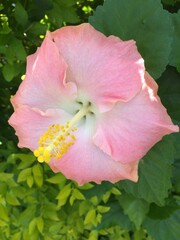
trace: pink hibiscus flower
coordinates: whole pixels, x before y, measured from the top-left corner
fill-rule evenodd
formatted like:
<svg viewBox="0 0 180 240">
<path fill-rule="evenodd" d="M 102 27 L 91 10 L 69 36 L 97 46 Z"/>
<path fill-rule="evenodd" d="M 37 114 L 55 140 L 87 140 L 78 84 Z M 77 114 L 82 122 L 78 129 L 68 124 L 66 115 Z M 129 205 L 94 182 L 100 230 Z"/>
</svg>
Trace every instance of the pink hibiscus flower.
<svg viewBox="0 0 180 240">
<path fill-rule="evenodd" d="M 139 161 L 155 143 L 162 139 L 164 135 L 179 131 L 178 127 L 173 125 L 171 120 L 157 95 L 157 84 L 145 70 L 144 62 L 133 40 L 123 41 L 114 36 L 105 36 L 86 23 L 81 25 L 64 27 L 52 33 L 48 32 L 40 48 L 27 59 L 27 70 L 25 79 L 21 84 L 16 94 L 11 100 L 14 107 L 14 112 L 9 121 L 10 125 L 14 128 L 19 139 L 18 147 L 26 147 L 33 151 L 39 162 L 47 162 L 55 172 L 62 172 L 67 178 L 75 180 L 81 185 L 90 181 L 99 182 L 106 180 L 114 183 L 122 179 L 129 179 L 136 182 L 138 178 L 137 169 Z"/>
</svg>

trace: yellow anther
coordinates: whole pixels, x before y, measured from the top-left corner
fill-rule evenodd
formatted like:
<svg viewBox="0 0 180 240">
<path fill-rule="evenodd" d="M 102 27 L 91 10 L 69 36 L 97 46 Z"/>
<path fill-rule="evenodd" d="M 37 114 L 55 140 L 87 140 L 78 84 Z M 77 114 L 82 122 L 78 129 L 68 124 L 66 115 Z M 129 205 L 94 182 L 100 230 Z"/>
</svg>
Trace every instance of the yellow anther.
<svg viewBox="0 0 180 240">
<path fill-rule="evenodd" d="M 44 156 L 50 156 L 50 154 L 48 150 L 46 149 L 43 153 Z"/>
<path fill-rule="evenodd" d="M 38 150 L 40 153 L 43 153 L 44 149 L 44 147 L 39 147 Z"/>
<path fill-rule="evenodd" d="M 44 160 L 43 156 L 40 156 L 37 158 L 40 163 L 44 162 Z"/>
<path fill-rule="evenodd" d="M 44 157 L 45 162 L 49 162 L 50 160 L 50 154 L 48 150 L 45 150 L 43 154 L 43 159 Z"/>
<path fill-rule="evenodd" d="M 73 145 L 75 140 L 76 140 L 75 136 L 72 133 L 72 131 L 75 131 L 75 128 L 70 126 L 70 123 L 66 123 L 66 124 L 61 126 L 58 124 L 49 126 L 47 131 L 40 137 L 39 142 L 39 148 L 34 151 L 34 155 L 37 157 L 39 162 L 49 162 L 51 158 L 53 158 L 58 159 L 62 157 L 62 155 L 66 153 L 71 145 Z"/>
<path fill-rule="evenodd" d="M 71 137 L 73 140 L 76 140 L 75 136 L 72 134 Z"/>
<path fill-rule="evenodd" d="M 90 110 L 88 106 L 84 106 L 71 120 L 70 122 L 67 122 L 63 125 L 58 124 L 54 124 L 48 127 L 46 132 L 39 138 L 39 148 L 38 148 L 34 151 L 34 155 L 37 157 L 39 162 L 49 162 L 52 158 L 54 159 L 58 159 L 62 157 L 75 142 L 76 138 L 73 133 L 78 129 L 75 126 Z"/>
<path fill-rule="evenodd" d="M 40 152 L 37 150 L 35 150 L 34 153 L 35 156 L 38 157 L 40 156 Z"/>
<path fill-rule="evenodd" d="M 60 135 L 58 138 L 59 141 L 61 141 L 65 139 L 63 136 L 64 135 Z"/>
<path fill-rule="evenodd" d="M 58 142 L 53 142 L 53 145 L 57 147 L 58 146 Z"/>
<path fill-rule="evenodd" d="M 56 161 L 57 160 L 62 157 L 63 154 L 59 153 L 56 157 Z"/>
</svg>

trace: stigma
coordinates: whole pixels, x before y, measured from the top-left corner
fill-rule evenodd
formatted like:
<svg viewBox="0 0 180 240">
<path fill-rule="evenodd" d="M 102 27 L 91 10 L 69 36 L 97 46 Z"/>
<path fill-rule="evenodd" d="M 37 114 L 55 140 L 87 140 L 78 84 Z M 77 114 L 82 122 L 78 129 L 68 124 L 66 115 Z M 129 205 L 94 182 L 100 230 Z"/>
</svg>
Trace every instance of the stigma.
<svg viewBox="0 0 180 240">
<path fill-rule="evenodd" d="M 34 155 L 36 156 L 38 161 L 42 163 L 43 162 L 49 162 L 52 158 L 57 160 L 61 158 L 69 149 L 74 143 L 75 143 L 76 139 L 74 132 L 77 130 L 76 125 L 78 125 L 78 122 L 90 112 L 91 112 L 90 107 L 90 105 L 85 105 L 75 114 L 71 120 L 67 122 L 63 125 L 59 124 L 53 124 L 49 126 L 47 130 L 44 134 L 40 136 L 38 144 L 39 144 L 39 147 L 34 151 Z"/>
</svg>

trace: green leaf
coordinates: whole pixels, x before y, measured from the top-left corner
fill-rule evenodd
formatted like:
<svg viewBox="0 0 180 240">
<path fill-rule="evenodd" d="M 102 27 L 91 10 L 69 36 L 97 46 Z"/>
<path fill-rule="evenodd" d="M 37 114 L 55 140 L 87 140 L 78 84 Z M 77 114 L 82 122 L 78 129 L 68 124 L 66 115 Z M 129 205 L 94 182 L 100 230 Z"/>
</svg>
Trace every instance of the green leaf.
<svg viewBox="0 0 180 240">
<path fill-rule="evenodd" d="M 40 238 L 39 233 L 35 227 L 35 230 L 30 234 L 28 230 L 29 229 L 24 229 L 23 234 L 22 240 L 23 239 L 28 239 L 39 240 L 39 236 Z"/>
<path fill-rule="evenodd" d="M 83 215 L 89 210 L 90 206 L 90 205 L 88 201 L 81 201 L 83 202 L 79 203 L 79 215 L 82 216 Z"/>
<path fill-rule="evenodd" d="M 43 233 L 44 225 L 44 221 L 42 217 L 39 217 L 35 220 L 37 220 L 36 224 L 37 222 L 37 227 L 40 233 Z"/>
<path fill-rule="evenodd" d="M 166 107 L 168 112 L 173 119 L 173 120 L 178 121 L 180 121 L 180 74 L 172 67 L 168 67 L 161 77 L 158 81 L 159 89 L 158 93 L 164 106 Z"/>
<path fill-rule="evenodd" d="M 177 192 L 175 193 L 179 193 L 180 195 L 180 173 L 179 175 L 180 171 L 180 158 L 178 159 L 174 162 L 173 175 L 173 182 L 174 190 Z M 180 139 L 179 142 L 177 143 L 180 143 Z"/>
<path fill-rule="evenodd" d="M 74 196 L 72 195 L 71 194 L 69 201 L 70 205 L 72 206 L 75 200 L 76 200 Z"/>
<path fill-rule="evenodd" d="M 124 214 L 122 208 L 120 206 L 118 201 L 114 201 L 116 202 L 112 202 L 108 205 L 110 206 L 110 210 L 107 213 L 103 214 L 102 218 L 102 222 L 101 223 L 98 227 L 100 229 L 106 229 L 110 227 L 119 226 L 123 228 L 124 229 L 128 230 L 132 230 L 133 227 L 131 222 L 128 217 Z"/>
<path fill-rule="evenodd" d="M 79 188 L 81 190 L 87 190 L 92 188 L 95 186 L 91 183 L 87 183 L 81 186 L 78 186 L 77 184 L 77 188 Z"/>
<path fill-rule="evenodd" d="M 0 227 L 2 227 L 2 228 L 7 226 L 8 225 L 7 222 L 6 222 L 2 220 L 1 219 L 0 217 Z M 7 239 L 2 239 L 5 240 Z M 1 231 L 0 233 L 1 234 Z M 1 236 L 2 235 L 0 235 L 0 236 Z"/>
<path fill-rule="evenodd" d="M 10 173 L 5 173 L 1 172 L 0 175 L 1 182 L 6 182 L 11 179 L 12 179 L 14 175 Z"/>
<path fill-rule="evenodd" d="M 114 187 L 111 189 L 111 193 L 115 195 L 121 195 L 121 192 L 119 191 L 120 190 Z"/>
<path fill-rule="evenodd" d="M 65 176 L 60 173 L 57 173 L 56 175 L 48 179 L 46 179 L 46 181 L 51 183 L 56 184 L 65 183 L 66 181 L 66 180 Z"/>
<path fill-rule="evenodd" d="M 28 176 L 26 180 L 27 180 L 27 185 L 31 188 L 33 186 L 34 180 L 31 174 L 30 176 Z"/>
<path fill-rule="evenodd" d="M 3 21 L 3 23 L 1 25 L 0 30 L 0 34 L 3 34 L 7 36 L 7 33 L 8 35 L 11 31 L 10 26 L 9 28 L 9 24 L 7 20 Z M 2 23 L 2 18 L 1 21 Z"/>
<path fill-rule="evenodd" d="M 62 190 L 61 190 L 56 198 L 57 200 L 58 198 L 58 206 L 60 207 L 66 204 L 67 200 L 70 195 L 72 190 L 71 185 L 71 183 L 69 183 L 69 184 L 63 187 Z"/>
<path fill-rule="evenodd" d="M 119 202 L 123 209 L 125 214 L 128 215 L 129 219 L 135 224 L 137 230 L 138 229 L 139 229 L 149 209 L 149 204 L 142 199 L 140 199 L 136 198 L 129 194 L 122 194 L 120 198 L 119 196 Z"/>
<path fill-rule="evenodd" d="M 175 4 L 177 0 L 162 0 L 162 3 L 168 5 L 174 5 Z"/>
<path fill-rule="evenodd" d="M 0 219 L 1 219 L 7 222 L 9 221 L 8 211 L 7 208 L 5 208 L 1 203 L 0 206 Z"/>
<path fill-rule="evenodd" d="M 39 22 L 34 22 L 30 28 L 28 29 L 27 33 L 32 35 L 36 37 L 39 35 L 45 35 L 46 31 L 47 31 L 47 27 L 46 25 Z"/>
<path fill-rule="evenodd" d="M 12 65 L 8 63 L 6 63 L 3 68 L 2 73 L 3 71 L 3 75 L 6 81 L 10 82 L 14 77 L 15 75 L 15 71 L 13 65 Z"/>
<path fill-rule="evenodd" d="M 173 36 L 174 36 L 173 40 L 172 49 L 170 57 L 170 65 L 175 66 L 173 67 L 177 67 L 177 69 L 180 73 L 180 10 L 178 13 L 172 14 L 171 15 L 172 22 L 174 27 L 174 32 Z"/>
<path fill-rule="evenodd" d="M 11 187 L 11 189 L 14 195 L 18 198 L 23 199 L 25 195 L 27 192 L 27 191 L 26 187 L 23 187 L 19 185 L 15 186 L 17 187 Z"/>
<path fill-rule="evenodd" d="M 20 203 L 12 191 L 10 191 L 6 193 L 6 197 L 7 203 L 9 203 L 11 205 L 16 206 L 20 205 Z"/>
<path fill-rule="evenodd" d="M 98 184 L 94 185 L 94 187 L 84 192 L 84 194 L 86 198 L 90 198 L 94 196 L 97 198 L 101 198 L 107 191 L 111 191 L 111 189 L 112 189 L 114 185 L 112 183 L 105 181 L 101 183 L 101 185 Z"/>
<path fill-rule="evenodd" d="M 138 48 L 140 52 L 145 60 L 146 70 L 155 78 L 160 77 L 165 68 L 169 61 L 170 48 L 172 40 L 172 26 L 169 15 L 163 8 L 159 0 L 153 1 L 155 0 L 135 0 L 106 0 L 103 6 L 98 6 L 93 16 L 89 18 L 89 22 L 98 30 L 109 36 L 110 35 L 114 35 L 119 37 L 123 40 L 127 40 L 132 39 L 136 40 Z"/>
<path fill-rule="evenodd" d="M 53 8 L 49 11 L 48 12 L 48 17 L 54 22 L 56 22 L 57 27 L 58 27 L 62 26 L 63 22 L 72 23 L 77 23 L 79 22 L 79 18 L 76 12 L 76 9 L 71 5 L 73 4 L 64 4 L 63 1 L 61 1 L 55 2 L 54 0 L 53 5 L 54 5 Z"/>
<path fill-rule="evenodd" d="M 57 205 L 53 203 L 52 203 L 48 202 L 50 203 L 44 204 L 44 208 L 42 214 L 43 212 L 43 216 L 45 219 L 49 219 L 54 221 L 58 221 L 59 219 L 57 215 Z"/>
<path fill-rule="evenodd" d="M 134 231 L 133 238 L 134 236 L 133 240 L 144 240 L 144 239 L 148 240 L 152 240 L 149 235 L 148 237 L 144 229 L 141 228 L 141 229 Z"/>
<path fill-rule="evenodd" d="M 97 207 L 97 211 L 100 213 L 105 213 L 109 211 L 110 209 L 110 207 L 106 206 L 98 205 Z"/>
<path fill-rule="evenodd" d="M 111 189 L 104 194 L 103 193 L 102 199 L 104 203 L 108 203 L 107 202 L 109 199 L 111 195 L 112 194 L 116 196 L 119 195 L 121 195 L 121 192 L 119 191 L 120 190 L 115 187 L 111 187 L 113 188 Z"/>
<path fill-rule="evenodd" d="M 98 213 L 97 212 L 96 221 L 94 224 L 94 226 L 97 226 L 100 222 L 101 224 L 102 218 L 102 214 Z"/>
<path fill-rule="evenodd" d="M 58 2 L 61 2 L 62 6 L 71 7 L 75 5 L 77 1 L 75 0 L 69 0 L 67 1 L 61 0 Z"/>
<path fill-rule="evenodd" d="M 88 240 L 98 240 L 98 231 L 96 230 L 92 230 L 90 233 Z"/>
<path fill-rule="evenodd" d="M 20 2 L 16 2 L 15 10 L 14 14 L 15 18 L 18 23 L 19 24 L 24 27 L 25 26 L 26 26 L 28 19 L 28 15 L 26 11 L 23 6 L 22 6 Z"/>
<path fill-rule="evenodd" d="M 3 34 L 0 26 L 0 53 L 5 54 L 5 53 L 7 49 L 7 45 L 8 37 L 4 34 Z M 4 23 L 3 24 L 4 26 Z"/>
<path fill-rule="evenodd" d="M 13 64 L 15 60 L 20 60 L 24 62 L 26 59 L 26 53 L 23 43 L 22 45 L 22 41 L 16 38 L 12 38 L 10 42 L 6 51 L 6 55 L 7 61 L 11 64 Z"/>
<path fill-rule="evenodd" d="M 0 3 L 0 11 L 4 9 L 4 7 L 2 3 Z"/>
<path fill-rule="evenodd" d="M 48 236 L 45 235 L 44 238 L 44 240 L 54 240 Z"/>
<path fill-rule="evenodd" d="M 19 232 L 15 233 L 12 237 L 12 240 L 21 240 L 21 232 Z"/>
<path fill-rule="evenodd" d="M 97 196 L 93 196 L 92 198 L 91 196 L 90 202 L 95 206 L 97 206 L 99 202 L 98 197 Z"/>
<path fill-rule="evenodd" d="M 29 176 L 31 176 L 32 169 L 31 168 L 27 168 L 27 169 L 22 170 L 19 175 L 18 178 L 18 180 L 16 181 L 21 182 L 26 181 Z"/>
<path fill-rule="evenodd" d="M 84 221 L 84 224 L 93 224 L 93 226 L 96 221 L 96 210 L 94 209 L 90 209 L 87 214 Z"/>
<path fill-rule="evenodd" d="M 18 169 L 24 169 L 31 166 L 33 163 L 34 162 L 36 161 L 36 158 L 32 153 L 28 154 L 24 154 L 18 153 L 20 154 L 12 154 L 12 156 L 16 161 L 16 159 L 20 159 L 21 161 L 19 165 L 18 164 Z"/>
<path fill-rule="evenodd" d="M 85 200 L 85 198 L 83 194 L 77 189 L 74 189 L 72 193 L 72 194 L 75 198 L 76 199 L 81 200 Z"/>
<path fill-rule="evenodd" d="M 29 225 L 28 230 L 29 228 L 29 234 L 32 234 L 35 230 L 37 222 L 36 218 L 32 219 L 32 220 Z"/>
<path fill-rule="evenodd" d="M 172 168 L 171 164 L 174 158 L 174 150 L 173 139 L 171 136 L 167 136 L 160 142 L 155 145 L 147 154 L 141 161 L 139 165 L 139 179 L 137 183 L 134 183 L 128 180 L 120 182 L 116 185 L 122 186 L 127 193 L 131 193 L 135 197 L 143 199 L 150 203 L 154 202 L 159 205 L 164 205 L 164 200 L 168 195 L 168 191 L 171 187 Z"/>
<path fill-rule="evenodd" d="M 32 167 L 32 171 L 33 173 L 34 179 L 37 185 L 40 187 L 43 185 L 43 171 L 41 165 L 37 163 L 37 164 Z"/>
<path fill-rule="evenodd" d="M 107 203 L 111 195 L 111 191 L 107 191 L 104 195 L 103 193 L 102 199 L 104 203 Z"/>
<path fill-rule="evenodd" d="M 179 225 L 180 221 L 180 211 L 178 208 L 176 211 L 172 211 L 168 206 L 160 208 L 161 207 L 154 206 L 155 209 L 152 208 L 150 213 L 154 210 L 154 214 L 153 215 L 151 214 L 149 215 L 143 225 L 147 230 L 150 235 L 152 236 L 153 240 L 178 240 L 180 235 L 180 229 Z"/>
</svg>

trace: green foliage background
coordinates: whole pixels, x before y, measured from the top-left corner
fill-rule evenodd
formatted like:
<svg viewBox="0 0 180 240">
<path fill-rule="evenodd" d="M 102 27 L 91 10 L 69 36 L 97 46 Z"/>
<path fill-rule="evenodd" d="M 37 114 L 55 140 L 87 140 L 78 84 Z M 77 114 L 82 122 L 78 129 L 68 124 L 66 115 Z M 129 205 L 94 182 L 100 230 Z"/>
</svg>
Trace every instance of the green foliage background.
<svg viewBox="0 0 180 240">
<path fill-rule="evenodd" d="M 139 168 L 139 182 L 122 181 L 114 185 L 107 182 L 98 185 L 90 183 L 80 187 L 74 182 L 68 180 L 61 174 L 54 174 L 47 165 L 38 163 L 32 153 L 25 149 L 17 149 L 17 139 L 12 128 L 8 126 L 7 121 L 13 111 L 10 102 L 10 97 L 16 92 L 22 77 L 25 73 L 26 56 L 34 52 L 41 43 L 47 30 L 54 30 L 64 25 L 75 25 L 88 21 L 97 29 L 107 35 L 113 34 L 124 40 L 135 39 L 139 50 L 145 60 L 146 68 L 157 81 L 159 88 L 159 94 L 175 124 L 180 124 L 180 0 L 106 0 L 103 4 L 103 0 L 5 0 L 0 2 L 0 136 L 0 240 L 57 240 L 142 240 L 178 240 L 180 236 L 180 171 L 180 134 L 173 134 L 164 138 L 161 142 L 155 145 L 141 161 Z"/>
</svg>

